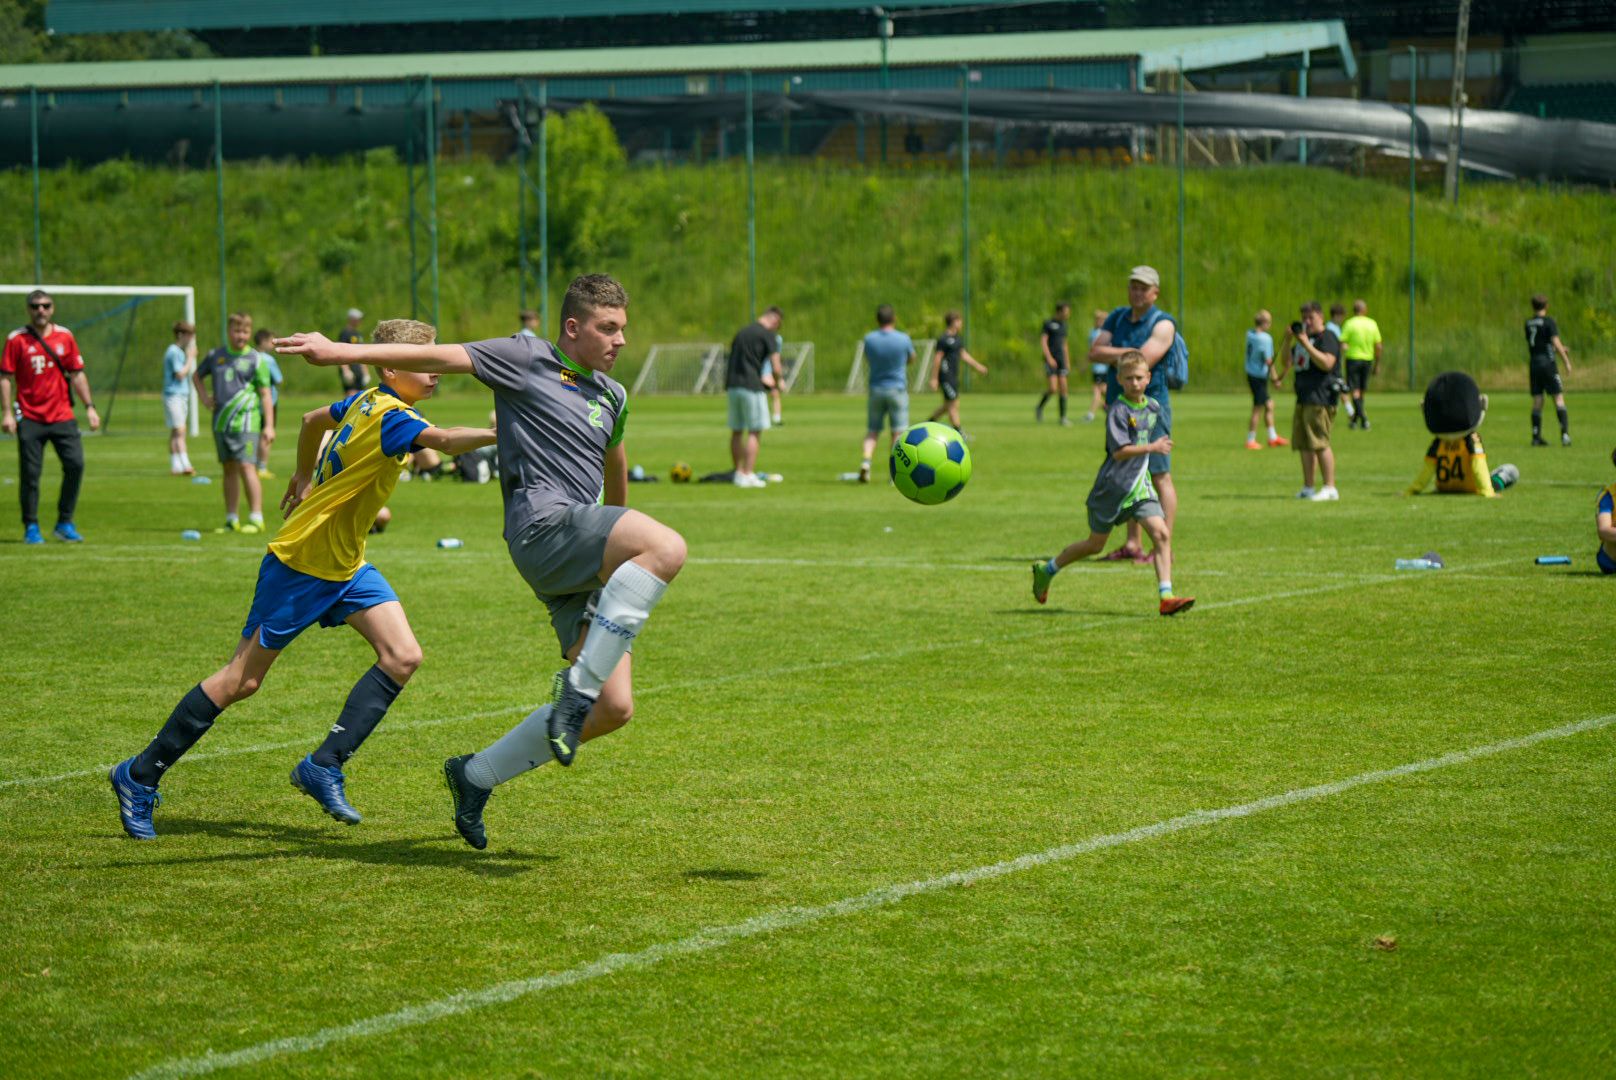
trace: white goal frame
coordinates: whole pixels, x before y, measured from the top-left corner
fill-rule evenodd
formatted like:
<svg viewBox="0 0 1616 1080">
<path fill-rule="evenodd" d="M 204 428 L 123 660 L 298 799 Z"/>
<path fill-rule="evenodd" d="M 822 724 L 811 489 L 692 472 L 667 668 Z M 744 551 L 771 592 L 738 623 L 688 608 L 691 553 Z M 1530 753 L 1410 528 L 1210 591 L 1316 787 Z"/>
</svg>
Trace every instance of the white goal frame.
<svg viewBox="0 0 1616 1080">
<path fill-rule="evenodd" d="M 0 295 L 26 295 L 36 290 L 43 290 L 55 298 L 67 296 L 164 296 L 181 298 L 183 302 L 184 320 L 196 326 L 195 289 L 189 286 L 99 285 L 73 285 L 52 283 L 36 284 L 18 284 L 0 283 Z M 188 398 L 189 436 L 199 435 L 199 403 L 194 384 L 190 384 Z"/>
<path fill-rule="evenodd" d="M 665 349 L 678 348 L 699 356 L 700 367 L 691 387 L 667 391 L 675 393 L 717 393 L 722 391 L 729 353 L 727 344 L 708 342 L 665 342 L 652 344 L 629 392 L 631 396 L 637 397 L 642 393 L 657 393 L 659 377 L 655 363 Z M 813 392 L 815 377 L 813 342 L 788 342 L 781 348 L 782 392 Z"/>
<path fill-rule="evenodd" d="M 914 343 L 918 362 L 915 377 L 909 385 L 913 388 L 925 387 L 929 377 L 931 365 L 936 353 L 936 339 L 923 339 Z M 856 347 L 845 390 L 847 394 L 864 393 L 868 386 L 865 358 L 865 345 L 862 338 Z"/>
</svg>

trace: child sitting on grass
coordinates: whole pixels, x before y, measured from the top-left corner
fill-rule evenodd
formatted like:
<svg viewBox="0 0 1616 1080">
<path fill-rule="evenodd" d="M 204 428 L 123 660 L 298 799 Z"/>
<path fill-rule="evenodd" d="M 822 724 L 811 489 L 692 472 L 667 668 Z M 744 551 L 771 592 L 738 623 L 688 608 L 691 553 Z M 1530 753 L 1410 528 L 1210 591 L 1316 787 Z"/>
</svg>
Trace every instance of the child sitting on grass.
<svg viewBox="0 0 1616 1080">
<path fill-rule="evenodd" d="M 1160 597 L 1159 614 L 1170 617 L 1193 606 L 1194 598 L 1175 596 L 1172 589 L 1170 535 L 1165 515 L 1148 470 L 1149 454 L 1170 454 L 1172 442 L 1159 404 L 1144 394 L 1152 373 L 1141 352 L 1131 349 L 1116 364 L 1123 395 L 1107 410 L 1106 455 L 1087 500 L 1090 536 L 1065 548 L 1056 557 L 1032 565 L 1032 593 L 1037 603 L 1045 603 L 1051 581 L 1060 570 L 1076 560 L 1101 553 L 1113 528 L 1129 519 L 1138 520 L 1151 539 Z"/>
<path fill-rule="evenodd" d="M 1616 520 L 1616 483 L 1612 483 L 1603 490 L 1597 501 L 1596 526 L 1600 546 L 1596 554 L 1596 563 L 1603 574 L 1616 574 Z M 1616 466 L 1616 451 L 1612 452 L 1612 463 Z"/>
</svg>

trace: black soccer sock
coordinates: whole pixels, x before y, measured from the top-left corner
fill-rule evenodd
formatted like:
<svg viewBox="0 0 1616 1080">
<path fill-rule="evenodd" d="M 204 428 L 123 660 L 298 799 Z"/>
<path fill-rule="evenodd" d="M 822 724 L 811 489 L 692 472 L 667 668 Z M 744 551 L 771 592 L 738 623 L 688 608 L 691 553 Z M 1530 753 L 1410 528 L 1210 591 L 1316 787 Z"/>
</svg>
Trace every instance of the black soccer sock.
<svg viewBox="0 0 1616 1080">
<path fill-rule="evenodd" d="M 1566 407 L 1560 406 L 1556 406 L 1556 412 L 1562 435 L 1569 435 L 1568 411 Z"/>
<path fill-rule="evenodd" d="M 1542 411 L 1539 409 L 1532 411 L 1531 415 L 1532 431 L 1532 435 L 1535 440 L 1541 438 Z"/>
<path fill-rule="evenodd" d="M 1045 392 L 1041 398 L 1036 408 L 1036 409 L 1040 414 L 1052 395 L 1048 392 Z"/>
<path fill-rule="evenodd" d="M 1356 419 L 1361 424 L 1367 422 L 1367 417 L 1365 409 L 1365 399 L 1361 396 L 1356 396 L 1353 400 L 1354 405 L 1357 415 Z"/>
<path fill-rule="evenodd" d="M 403 688 L 377 665 L 373 665 L 355 684 L 336 722 L 321 745 L 311 756 L 315 764 L 327 767 L 344 764 L 357 750 L 385 715 Z"/>
<path fill-rule="evenodd" d="M 130 767 L 130 775 L 137 782 L 147 786 L 156 786 L 167 769 L 205 734 L 223 710 L 213 703 L 198 684 L 187 693 L 176 706 L 160 731 L 144 751 L 137 755 Z"/>
<path fill-rule="evenodd" d="M 1067 418 L 1068 406 L 1068 395 L 1062 394 L 1059 398 L 1059 414 L 1061 419 Z"/>
</svg>

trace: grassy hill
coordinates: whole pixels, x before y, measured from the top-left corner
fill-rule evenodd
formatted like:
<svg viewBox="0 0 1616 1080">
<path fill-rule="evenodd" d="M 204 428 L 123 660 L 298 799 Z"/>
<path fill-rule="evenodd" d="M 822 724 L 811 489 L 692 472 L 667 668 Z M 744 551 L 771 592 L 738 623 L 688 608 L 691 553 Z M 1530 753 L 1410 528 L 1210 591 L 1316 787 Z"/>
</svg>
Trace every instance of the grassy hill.
<svg viewBox="0 0 1616 1080">
<path fill-rule="evenodd" d="M 1243 333 L 1258 306 L 1285 320 L 1301 300 L 1366 297 L 1387 338 L 1387 385 L 1407 381 L 1407 189 L 1323 170 L 1264 167 L 1188 174 L 1183 320 L 1196 388 L 1239 387 Z M 1476 182 L 1456 209 L 1423 192 L 1419 200 L 1418 352 L 1420 375 L 1461 366 L 1502 387 L 1525 377 L 1520 327 L 1532 292 L 1549 293 L 1566 341 L 1590 372 L 1572 385 L 1616 381 L 1616 281 L 1610 254 L 1616 235 L 1616 202 L 1606 193 Z M 957 174 L 851 172 L 801 163 L 766 163 L 757 169 L 758 302 L 785 307 L 787 337 L 817 342 L 820 386 L 834 385 L 878 302 L 894 302 L 904 327 L 931 336 L 943 310 L 960 305 L 960 186 Z M 1176 176 L 1165 168 L 973 172 L 971 348 L 996 370 L 980 389 L 1026 389 L 1038 382 L 1036 332 L 1055 298 L 1071 299 L 1080 328 L 1090 310 L 1123 302 L 1127 268 L 1148 261 L 1164 273 L 1163 307 L 1176 308 Z M 387 152 L 340 162 L 231 164 L 225 172 L 230 301 L 273 329 L 335 328 L 351 303 L 376 318 L 409 313 L 409 252 L 404 170 Z M 553 155 L 552 206 L 590 207 L 587 235 L 552 217 L 558 250 L 596 252 L 587 265 L 622 277 L 632 298 L 628 375 L 655 341 L 726 340 L 747 317 L 745 173 L 740 165 L 621 169 L 579 179 Z M 43 176 L 45 277 L 52 282 L 194 283 L 205 342 L 218 333 L 214 175 L 115 162 Z M 439 173 L 443 337 L 461 340 L 510 332 L 517 308 L 517 177 L 513 166 L 480 161 L 444 165 Z M 0 173 L 0 214 L 15 225 L 0 241 L 5 279 L 26 281 L 32 266 L 29 174 Z M 157 318 L 140 325 L 140 348 L 159 354 L 164 330 Z M 555 265 L 552 315 L 573 266 Z"/>
</svg>

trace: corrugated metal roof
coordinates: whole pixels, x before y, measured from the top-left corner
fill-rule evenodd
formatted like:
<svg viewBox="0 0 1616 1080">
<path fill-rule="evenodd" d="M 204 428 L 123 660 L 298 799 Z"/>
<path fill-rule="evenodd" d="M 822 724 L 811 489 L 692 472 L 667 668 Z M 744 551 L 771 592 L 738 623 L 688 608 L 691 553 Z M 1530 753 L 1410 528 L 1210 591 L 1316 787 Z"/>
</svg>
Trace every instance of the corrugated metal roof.
<svg viewBox="0 0 1616 1080">
<path fill-rule="evenodd" d="M 430 75 L 437 80 L 740 72 L 782 72 L 879 68 L 881 61 L 880 41 L 874 38 L 848 41 L 780 42 L 610 49 L 276 58 L 212 59 L 0 66 L 0 89 L 13 91 L 33 86 L 43 90 L 249 84 L 337 83 L 396 80 Z M 1340 20 L 1195 28 L 1163 28 L 897 38 L 889 43 L 888 62 L 891 67 L 1047 62 L 1139 58 L 1142 75 L 1176 66 L 1181 56 L 1186 70 L 1199 70 L 1312 51 L 1338 50 L 1350 72 L 1355 68 Z"/>
<path fill-rule="evenodd" d="M 872 8 L 870 0 L 629 0 L 592 0 L 585 12 L 576 0 L 462 0 L 451 4 L 436 0 L 264 0 L 225 2 L 218 0 L 50 0 L 46 10 L 46 26 L 57 33 L 94 33 L 134 30 L 190 30 L 317 26 L 352 26 L 442 22 L 471 22 L 636 15 L 855 10 Z M 979 6 L 982 0 L 883 0 L 885 8 Z"/>
</svg>

